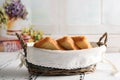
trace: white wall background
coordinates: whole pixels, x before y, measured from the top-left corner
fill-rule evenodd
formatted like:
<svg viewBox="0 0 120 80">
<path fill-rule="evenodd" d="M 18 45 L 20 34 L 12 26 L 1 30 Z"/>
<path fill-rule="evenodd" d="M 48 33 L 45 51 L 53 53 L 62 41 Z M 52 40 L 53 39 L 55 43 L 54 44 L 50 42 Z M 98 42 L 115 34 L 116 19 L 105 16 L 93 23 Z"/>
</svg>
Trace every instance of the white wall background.
<svg viewBox="0 0 120 80">
<path fill-rule="evenodd" d="M 120 27 L 119 29 L 120 23 L 120 4 L 119 6 L 120 1 L 118 0 L 37 0 L 35 1 L 31 0 L 32 19 L 32 22 L 35 24 L 40 25 L 36 27 L 43 29 L 44 30 L 46 34 L 101 34 L 105 32 L 107 32 L 115 35 L 120 34 Z M 52 31 L 55 30 L 54 32 Z"/>
<path fill-rule="evenodd" d="M 113 51 L 120 52 L 120 13 L 120 4 L 119 6 L 120 0 L 37 0 L 35 1 L 31 0 L 32 10 L 32 19 L 33 23 L 37 24 L 37 28 L 41 29 L 46 33 L 44 34 L 61 35 L 84 35 L 88 36 L 89 40 L 92 41 L 97 41 L 101 35 L 105 32 L 108 32 L 109 36 L 108 37 L 108 51 Z"/>
<path fill-rule="evenodd" d="M 108 51 L 120 52 L 120 12 L 120 0 L 22 0 L 25 4 L 27 7 L 29 11 L 29 17 L 36 26 L 37 29 L 39 29 L 43 30 L 45 34 L 54 35 L 84 35 L 88 36 L 89 40 L 92 41 L 98 41 L 99 37 L 105 32 L 108 32 L 109 36 L 108 37 Z M 3 1 L 5 0 L 0 0 L 0 5 Z"/>
</svg>

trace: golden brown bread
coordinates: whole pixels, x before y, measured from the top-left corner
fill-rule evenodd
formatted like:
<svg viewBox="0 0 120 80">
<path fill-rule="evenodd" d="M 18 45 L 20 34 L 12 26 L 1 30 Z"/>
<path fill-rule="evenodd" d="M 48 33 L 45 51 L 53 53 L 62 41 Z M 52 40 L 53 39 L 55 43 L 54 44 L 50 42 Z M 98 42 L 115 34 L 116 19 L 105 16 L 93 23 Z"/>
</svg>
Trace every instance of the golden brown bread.
<svg viewBox="0 0 120 80">
<path fill-rule="evenodd" d="M 57 40 L 57 41 L 59 45 L 67 50 L 77 50 L 79 48 L 76 47 L 72 38 L 68 36 L 66 36 L 64 37 Z"/>
<path fill-rule="evenodd" d="M 81 49 L 87 49 L 93 47 L 91 45 L 85 36 L 75 36 L 71 38 L 74 40 L 74 41 L 77 47 Z"/>
<path fill-rule="evenodd" d="M 39 41 L 34 44 L 34 47 L 46 49 L 57 50 L 72 50 L 85 49 L 92 48 L 91 44 L 89 42 L 85 36 L 75 36 L 71 37 L 69 36 L 65 36 L 59 39 L 55 40 L 50 37 L 47 37 L 43 38 Z"/>
<path fill-rule="evenodd" d="M 50 37 L 46 37 L 40 40 L 40 41 L 35 43 L 34 46 L 34 47 L 46 49 L 57 50 L 63 50 L 58 44 L 56 40 L 55 40 Z"/>
</svg>

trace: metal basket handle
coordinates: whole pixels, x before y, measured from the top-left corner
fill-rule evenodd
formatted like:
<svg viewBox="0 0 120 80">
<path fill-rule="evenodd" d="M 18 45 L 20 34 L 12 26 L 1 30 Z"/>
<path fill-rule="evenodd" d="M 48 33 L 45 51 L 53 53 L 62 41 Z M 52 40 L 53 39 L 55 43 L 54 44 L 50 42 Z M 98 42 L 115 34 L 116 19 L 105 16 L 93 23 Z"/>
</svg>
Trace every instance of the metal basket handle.
<svg viewBox="0 0 120 80">
<path fill-rule="evenodd" d="M 17 32 L 16 34 L 17 37 L 20 41 L 20 43 L 23 49 L 25 54 L 24 55 L 26 58 L 27 56 L 27 44 L 25 42 Z"/>
<path fill-rule="evenodd" d="M 104 45 L 107 46 L 107 43 L 106 45 L 108 38 L 108 33 L 106 31 L 100 38 L 98 42 L 97 43 L 100 47 L 100 45 Z M 104 40 L 102 43 L 103 38 Z"/>
</svg>

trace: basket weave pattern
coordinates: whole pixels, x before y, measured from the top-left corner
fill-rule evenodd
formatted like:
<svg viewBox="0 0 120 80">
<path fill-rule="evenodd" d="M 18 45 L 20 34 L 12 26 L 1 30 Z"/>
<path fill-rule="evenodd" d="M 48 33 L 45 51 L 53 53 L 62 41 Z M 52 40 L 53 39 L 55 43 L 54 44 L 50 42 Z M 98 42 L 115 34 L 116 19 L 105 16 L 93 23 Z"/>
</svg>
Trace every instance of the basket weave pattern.
<svg viewBox="0 0 120 80">
<path fill-rule="evenodd" d="M 75 69 L 69 69 L 71 70 L 65 69 L 60 69 L 54 68 L 46 67 L 35 65 L 31 63 L 27 62 L 28 68 L 29 73 L 32 75 L 36 75 L 49 76 L 62 76 L 69 75 L 73 75 L 77 74 L 75 75 L 83 73 L 87 73 L 95 71 L 96 67 L 95 69 L 96 65 L 92 65 L 88 67 Z"/>
</svg>

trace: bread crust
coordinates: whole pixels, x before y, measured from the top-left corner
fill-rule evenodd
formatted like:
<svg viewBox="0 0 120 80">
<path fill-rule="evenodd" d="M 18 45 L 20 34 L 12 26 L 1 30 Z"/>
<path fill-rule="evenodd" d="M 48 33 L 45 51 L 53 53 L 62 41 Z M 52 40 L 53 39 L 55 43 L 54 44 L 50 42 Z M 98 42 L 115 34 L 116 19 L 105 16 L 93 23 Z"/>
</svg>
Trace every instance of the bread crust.
<svg viewBox="0 0 120 80">
<path fill-rule="evenodd" d="M 85 49 L 92 48 L 92 47 L 86 36 L 73 36 L 72 38 L 77 46 L 77 47 L 81 49 Z"/>
<path fill-rule="evenodd" d="M 34 46 L 34 47 L 46 49 L 57 50 L 63 50 L 58 44 L 56 40 L 55 40 L 50 37 L 46 37 L 40 40 L 40 41 L 35 43 Z"/>
<path fill-rule="evenodd" d="M 68 36 L 65 36 L 57 40 L 58 44 L 62 47 L 67 50 L 77 50 L 78 49 L 74 42 L 72 38 Z"/>
</svg>

